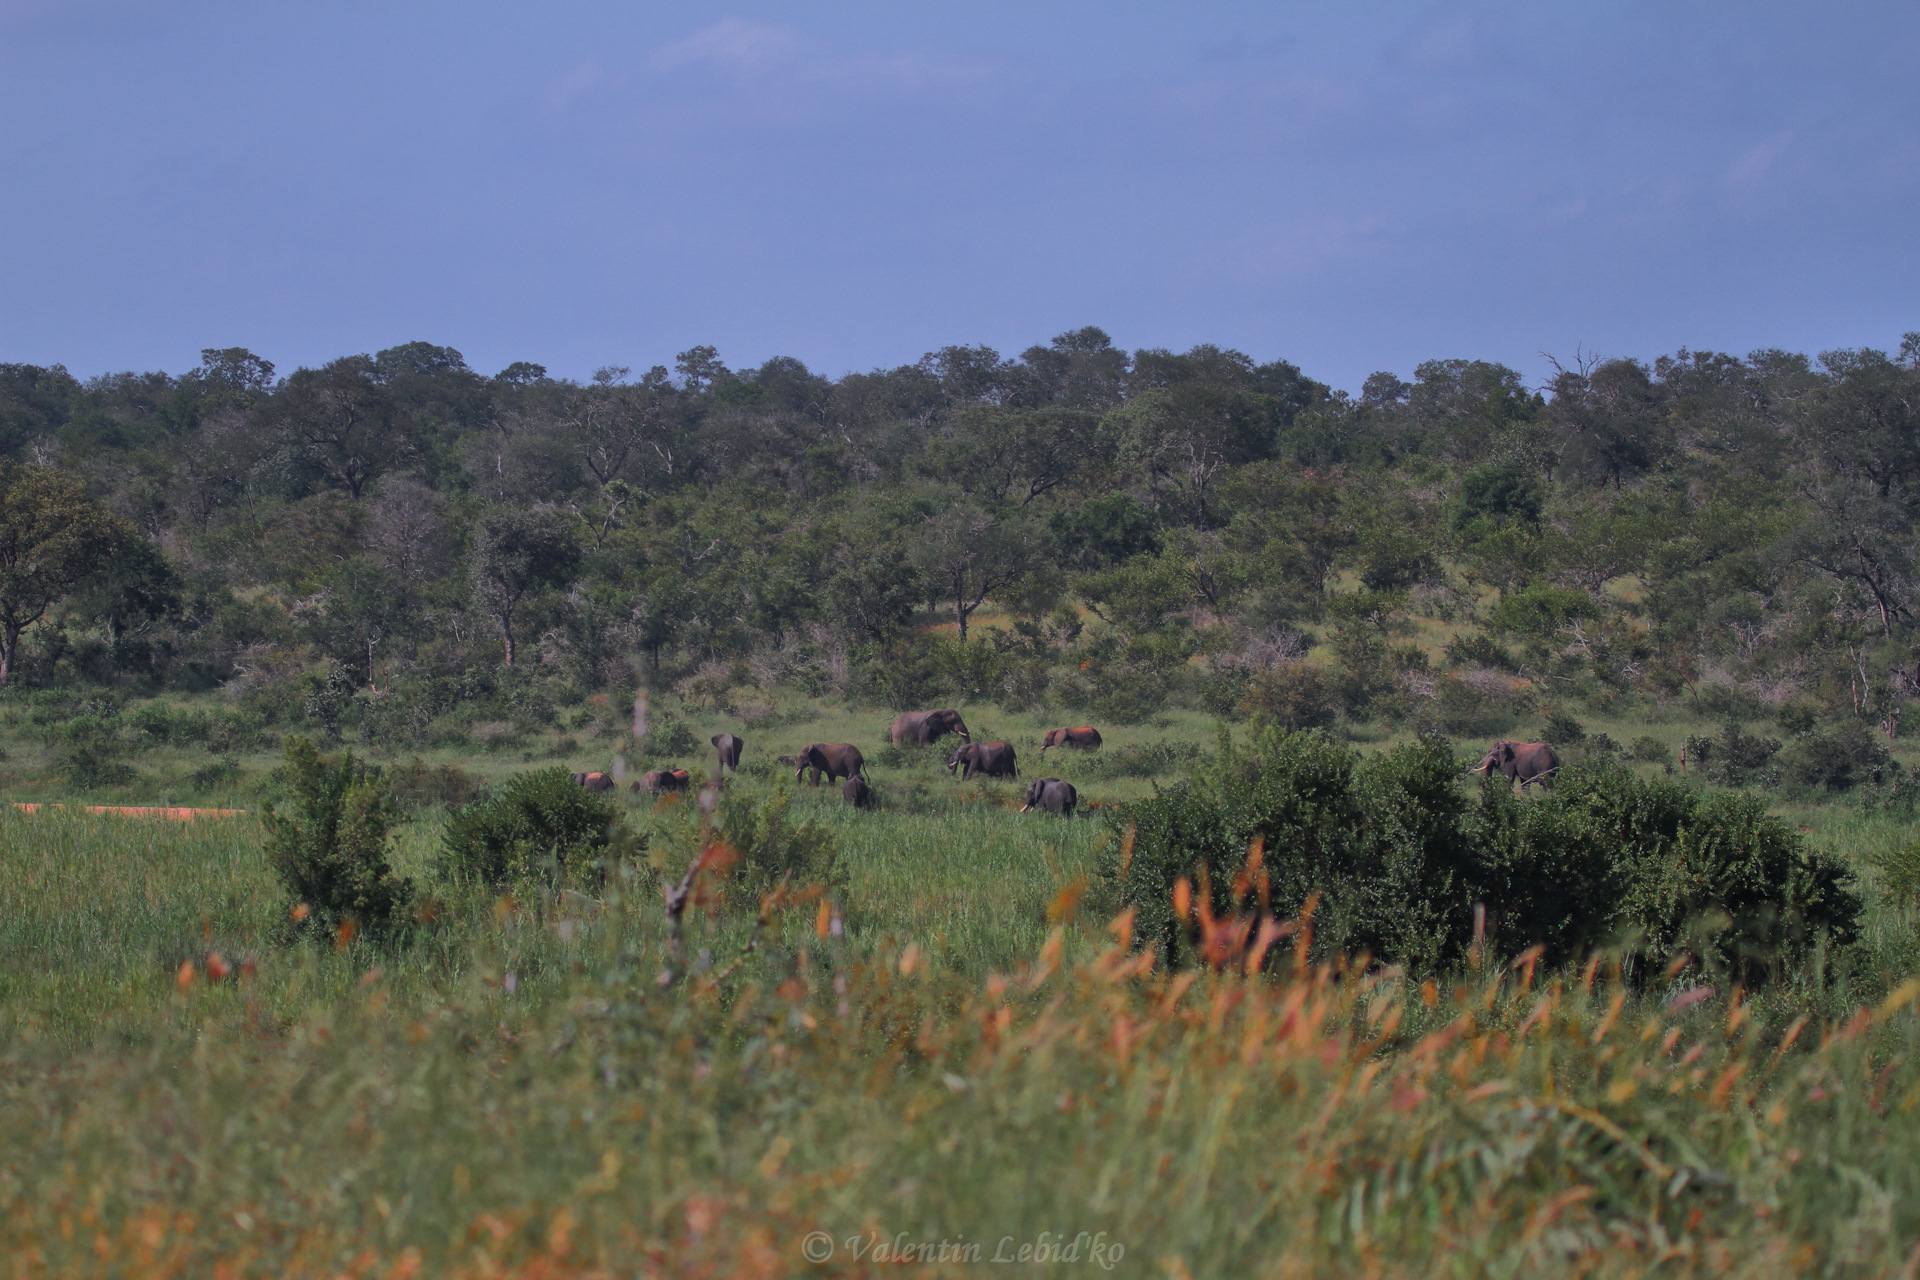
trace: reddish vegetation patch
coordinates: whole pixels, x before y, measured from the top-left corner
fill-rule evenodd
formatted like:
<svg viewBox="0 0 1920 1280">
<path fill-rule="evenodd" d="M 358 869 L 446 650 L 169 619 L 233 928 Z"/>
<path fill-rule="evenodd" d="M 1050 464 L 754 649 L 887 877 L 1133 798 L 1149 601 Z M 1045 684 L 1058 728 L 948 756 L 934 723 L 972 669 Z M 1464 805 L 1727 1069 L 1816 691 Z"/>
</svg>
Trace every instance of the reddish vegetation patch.
<svg viewBox="0 0 1920 1280">
<path fill-rule="evenodd" d="M 179 821 L 186 821 L 201 817 L 225 817 L 245 815 L 246 810 L 155 806 L 85 806 L 88 812 L 96 814 L 112 814 L 135 817 L 155 817 Z M 46 805 L 30 802 L 15 802 L 13 807 L 29 813 L 36 813 L 43 808 L 60 809 L 66 806 L 58 804 Z"/>
</svg>

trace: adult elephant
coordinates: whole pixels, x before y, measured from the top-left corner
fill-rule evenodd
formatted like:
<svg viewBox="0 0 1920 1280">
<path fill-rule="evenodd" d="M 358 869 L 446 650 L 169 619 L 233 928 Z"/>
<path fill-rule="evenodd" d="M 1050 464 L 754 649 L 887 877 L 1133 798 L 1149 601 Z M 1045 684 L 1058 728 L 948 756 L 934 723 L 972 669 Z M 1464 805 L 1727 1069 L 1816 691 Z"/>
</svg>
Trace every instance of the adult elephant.
<svg viewBox="0 0 1920 1280">
<path fill-rule="evenodd" d="M 1561 767 L 1557 756 L 1549 744 L 1497 740 L 1480 762 L 1469 771 L 1489 778 L 1496 770 L 1508 779 L 1510 785 L 1515 781 L 1519 781 L 1524 792 L 1536 781 L 1547 787 Z"/>
<path fill-rule="evenodd" d="M 872 804 L 872 791 L 863 775 L 856 773 L 843 784 L 842 791 L 844 799 L 857 808 L 866 808 Z"/>
<path fill-rule="evenodd" d="M 653 770 L 645 772 L 631 789 L 635 791 L 646 791 L 657 795 L 670 791 L 683 791 L 689 789 L 691 778 L 689 771 L 682 769 L 672 770 Z"/>
<path fill-rule="evenodd" d="M 573 773 L 572 778 L 575 784 L 591 791 L 602 792 L 612 790 L 615 785 L 614 780 L 604 772 Z"/>
<path fill-rule="evenodd" d="M 928 745 L 949 733 L 957 733 L 964 742 L 971 742 L 970 733 L 959 712 L 953 708 L 901 713 L 891 727 L 891 740 L 894 745 Z"/>
<path fill-rule="evenodd" d="M 823 773 L 830 784 L 863 773 L 864 759 L 858 748 L 848 743 L 831 744 L 813 743 L 804 748 L 796 758 L 796 783 L 811 769 L 811 785 L 818 786 Z"/>
<path fill-rule="evenodd" d="M 950 774 L 959 768 L 962 782 L 968 780 L 977 773 L 992 777 L 1017 777 L 1016 751 L 1008 742 L 998 741 L 984 744 L 968 743 L 956 749 L 948 763 Z"/>
<path fill-rule="evenodd" d="M 1042 757 L 1047 749 L 1057 747 L 1091 750 L 1101 747 L 1103 740 L 1097 729 L 1083 726 L 1072 728 L 1058 728 L 1050 730 L 1045 734 L 1041 750 Z"/>
<path fill-rule="evenodd" d="M 1077 806 L 1077 791 L 1072 784 L 1057 778 L 1044 778 L 1030 782 L 1020 813 L 1038 807 L 1053 815 L 1070 815 Z"/>
<path fill-rule="evenodd" d="M 722 732 L 713 736 L 710 741 L 717 751 L 720 772 L 732 771 L 737 772 L 745 741 L 734 734 Z"/>
</svg>

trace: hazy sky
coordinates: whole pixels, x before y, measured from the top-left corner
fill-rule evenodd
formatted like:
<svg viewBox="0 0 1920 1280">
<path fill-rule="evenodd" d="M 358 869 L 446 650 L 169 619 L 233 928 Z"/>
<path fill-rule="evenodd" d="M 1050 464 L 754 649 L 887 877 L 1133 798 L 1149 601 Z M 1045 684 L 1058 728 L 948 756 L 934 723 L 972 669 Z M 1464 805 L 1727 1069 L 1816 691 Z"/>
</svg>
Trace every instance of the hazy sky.
<svg viewBox="0 0 1920 1280">
<path fill-rule="evenodd" d="M 828 374 L 902 363 L 947 343 L 991 343 L 1009 354 L 1067 328 L 1098 323 L 1125 347 L 1227 344 L 1353 389 L 1369 371 L 1454 355 L 1502 360 L 1537 377 L 1544 352 L 1651 356 L 1677 348 L 1893 346 L 1920 318 L 1920 4 L 1385 4 L 871 3 L 814 4 L 154 3 L 0 0 L 0 361 L 63 362 L 76 373 L 194 366 L 202 346 L 245 345 L 290 369 L 417 338 L 458 347 L 482 373 L 527 358 L 574 377 L 610 362 L 643 368 L 705 342 L 736 367 L 787 353 Z"/>
</svg>

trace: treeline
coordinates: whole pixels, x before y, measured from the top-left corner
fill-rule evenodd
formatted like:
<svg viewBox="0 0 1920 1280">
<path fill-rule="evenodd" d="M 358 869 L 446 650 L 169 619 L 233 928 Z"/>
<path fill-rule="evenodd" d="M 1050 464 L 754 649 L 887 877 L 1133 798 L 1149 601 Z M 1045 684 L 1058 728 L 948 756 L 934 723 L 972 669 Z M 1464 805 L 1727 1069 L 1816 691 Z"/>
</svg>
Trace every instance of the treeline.
<svg viewBox="0 0 1920 1280">
<path fill-rule="evenodd" d="M 1873 350 L 1581 360 L 1534 389 L 1516 371 L 1486 361 L 1442 360 L 1368 378 L 1357 397 L 1223 347 L 1125 352 L 1090 327 L 1006 359 L 988 347 L 948 347 L 908 366 L 829 379 L 786 357 L 736 371 L 703 346 L 642 374 L 609 367 L 580 384 L 524 362 L 484 377 L 452 349 L 417 342 L 288 374 L 246 349 L 208 350 L 195 371 L 74 378 L 63 369 L 0 364 L 0 454 L 8 460 L 4 559 L 69 522 L 63 573 L 7 571 L 0 612 L 9 685 L 229 689 L 262 714 L 405 746 L 465 734 L 463 704 L 534 723 L 597 693 L 648 682 L 698 701 L 766 714 L 783 686 L 907 705 L 960 696 L 1134 721 L 1174 702 L 1301 727 L 1369 717 L 1475 733 L 1533 712 L 1683 700 L 1715 717 L 1782 713 L 1798 733 L 1851 722 L 1893 736 L 1920 681 L 1914 626 L 1920 468 L 1920 333 L 1893 355 Z M 1410 641 L 1424 619 L 1453 627 L 1443 658 Z"/>
</svg>

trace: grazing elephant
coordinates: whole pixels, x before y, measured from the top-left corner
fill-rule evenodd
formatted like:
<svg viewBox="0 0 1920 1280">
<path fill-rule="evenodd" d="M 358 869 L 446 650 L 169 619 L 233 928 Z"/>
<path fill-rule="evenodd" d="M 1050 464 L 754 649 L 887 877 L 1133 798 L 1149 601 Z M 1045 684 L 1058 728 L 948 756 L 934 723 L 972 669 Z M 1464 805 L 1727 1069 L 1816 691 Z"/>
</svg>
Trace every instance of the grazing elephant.
<svg viewBox="0 0 1920 1280">
<path fill-rule="evenodd" d="M 872 792 L 867 782 L 862 774 L 856 774 L 846 780 L 842 787 L 843 797 L 856 808 L 866 808 L 872 804 Z"/>
<path fill-rule="evenodd" d="M 613 790 L 615 784 L 612 778 L 604 772 L 588 772 L 584 773 L 573 773 L 572 778 L 574 783 L 590 791 L 601 792 Z"/>
<path fill-rule="evenodd" d="M 1025 812 L 1037 806 L 1054 815 L 1071 815 L 1077 805 L 1077 791 L 1072 784 L 1057 778 L 1043 778 L 1030 783 L 1020 812 Z"/>
<path fill-rule="evenodd" d="M 828 744 L 816 743 L 806 746 L 796 758 L 797 766 L 795 776 L 796 783 L 811 770 L 811 785 L 818 786 L 823 773 L 830 784 L 860 774 L 864 764 L 862 753 L 852 743 Z"/>
<path fill-rule="evenodd" d="M 959 712 L 951 709 L 901 713 L 891 726 L 891 740 L 894 745 L 928 745 L 949 733 L 957 733 L 964 742 L 971 742 L 970 733 Z"/>
<path fill-rule="evenodd" d="M 1005 740 L 982 744 L 968 743 L 956 749 L 948 763 L 950 773 L 957 769 L 961 770 L 961 781 L 969 780 L 976 772 L 992 777 L 1017 777 L 1016 750 Z"/>
<path fill-rule="evenodd" d="M 638 792 L 643 790 L 657 795 L 669 791 L 685 791 L 690 785 L 690 774 L 685 768 L 672 770 L 652 770 L 645 772 L 637 782 L 633 784 L 631 790 Z"/>
<path fill-rule="evenodd" d="M 1493 744 L 1482 761 L 1469 771 L 1489 778 L 1495 770 L 1505 775 L 1509 782 L 1519 781 L 1524 792 L 1536 781 L 1547 787 L 1560 768 L 1560 761 L 1550 745 L 1543 743 L 1526 743 L 1499 739 Z"/>
<path fill-rule="evenodd" d="M 721 775 L 730 770 L 737 773 L 744 744 L 743 739 L 730 733 L 723 732 L 715 735 L 709 740 L 717 750 Z"/>
<path fill-rule="evenodd" d="M 1048 748 L 1059 746 L 1087 750 L 1098 749 L 1102 744 L 1102 738 L 1098 730 L 1091 727 L 1063 728 L 1050 729 L 1045 735 L 1041 750 L 1042 756 Z"/>
</svg>

